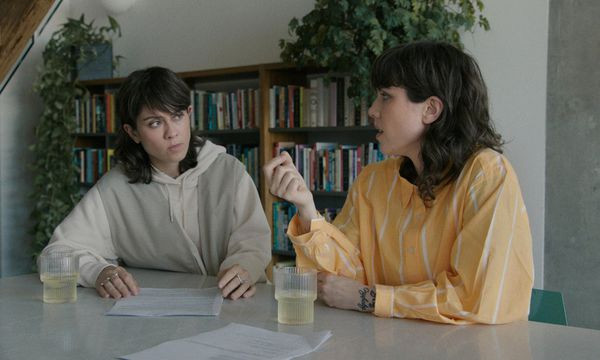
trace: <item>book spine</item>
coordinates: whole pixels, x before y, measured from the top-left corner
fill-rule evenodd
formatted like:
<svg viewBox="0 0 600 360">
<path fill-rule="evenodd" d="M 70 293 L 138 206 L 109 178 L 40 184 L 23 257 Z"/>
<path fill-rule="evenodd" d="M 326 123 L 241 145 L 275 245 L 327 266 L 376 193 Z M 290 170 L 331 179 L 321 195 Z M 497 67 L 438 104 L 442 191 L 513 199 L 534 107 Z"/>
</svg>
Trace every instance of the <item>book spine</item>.
<svg viewBox="0 0 600 360">
<path fill-rule="evenodd" d="M 335 78 L 330 81 L 329 87 L 329 117 L 328 126 L 333 127 L 337 126 L 337 83 Z"/>
<path fill-rule="evenodd" d="M 272 221 L 273 225 L 273 232 L 272 230 L 273 238 L 273 242 L 272 246 L 273 250 L 278 250 L 279 248 L 278 233 L 278 223 L 279 213 L 278 215 L 279 207 L 279 202 L 273 202 L 272 207 L 273 213 L 273 217 Z"/>
<path fill-rule="evenodd" d="M 308 122 L 310 127 L 316 127 L 318 123 L 319 113 L 319 101 L 318 86 L 318 82 L 315 78 L 310 81 L 310 89 L 308 90 L 309 94 L 308 93 L 309 99 L 309 115 L 308 113 L 309 120 Z"/>
<path fill-rule="evenodd" d="M 345 117 L 344 111 L 345 107 L 344 95 L 345 93 L 344 78 L 337 78 L 336 81 L 337 85 L 336 90 L 337 88 L 337 100 L 336 121 L 336 125 L 340 127 L 346 126 L 344 121 Z"/>
</svg>

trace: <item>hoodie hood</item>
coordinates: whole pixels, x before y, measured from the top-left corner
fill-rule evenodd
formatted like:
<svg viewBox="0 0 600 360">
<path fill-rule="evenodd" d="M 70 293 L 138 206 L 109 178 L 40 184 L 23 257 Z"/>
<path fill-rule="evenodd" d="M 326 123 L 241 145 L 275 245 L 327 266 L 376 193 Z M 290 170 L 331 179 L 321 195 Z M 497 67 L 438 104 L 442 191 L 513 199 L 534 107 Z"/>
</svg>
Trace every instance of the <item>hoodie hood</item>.
<svg viewBox="0 0 600 360">
<path fill-rule="evenodd" d="M 197 159 L 199 163 L 193 168 L 189 169 L 175 178 L 164 173 L 157 168 L 153 166 L 152 181 L 156 183 L 161 184 L 167 198 L 169 205 L 170 222 L 174 222 L 174 200 L 178 199 L 177 203 L 181 204 L 182 220 L 185 219 L 185 210 L 184 201 L 189 197 L 185 194 L 189 194 L 197 189 L 198 181 L 198 177 L 205 172 L 220 154 L 226 152 L 225 147 L 218 145 L 206 140 L 204 144 L 199 150 Z"/>
<path fill-rule="evenodd" d="M 204 145 L 200 149 L 197 157 L 198 163 L 194 168 L 189 169 L 175 178 L 172 177 L 164 173 L 152 165 L 153 171 L 152 181 L 161 184 L 187 184 L 191 182 L 195 185 L 197 181 L 198 176 L 205 172 L 207 168 L 211 165 L 220 153 L 226 152 L 225 147 L 213 143 L 208 140 L 206 140 Z"/>
</svg>

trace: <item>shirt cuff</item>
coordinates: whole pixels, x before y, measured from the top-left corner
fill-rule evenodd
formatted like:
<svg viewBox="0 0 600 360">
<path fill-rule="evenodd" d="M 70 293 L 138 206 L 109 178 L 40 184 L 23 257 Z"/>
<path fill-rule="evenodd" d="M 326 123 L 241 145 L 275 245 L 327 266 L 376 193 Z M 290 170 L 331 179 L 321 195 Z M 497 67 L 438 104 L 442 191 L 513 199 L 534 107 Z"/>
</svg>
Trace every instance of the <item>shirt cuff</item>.
<svg viewBox="0 0 600 360">
<path fill-rule="evenodd" d="M 374 313 L 376 316 L 385 317 L 393 317 L 394 313 L 394 287 L 385 285 L 376 285 L 376 297 Z"/>
<path fill-rule="evenodd" d="M 311 220 L 310 228 L 308 232 L 305 233 L 301 233 L 301 226 L 299 218 L 296 213 L 288 225 L 287 235 L 294 241 L 292 242 L 302 245 L 306 244 L 311 238 L 314 231 L 322 229 L 327 223 L 323 217 L 316 218 Z"/>
<path fill-rule="evenodd" d="M 95 284 L 98 276 L 105 268 L 111 266 L 115 267 L 117 266 L 109 263 L 99 262 L 92 261 L 94 262 L 88 262 L 81 265 L 79 270 L 80 274 L 78 282 L 81 286 L 95 288 Z"/>
</svg>

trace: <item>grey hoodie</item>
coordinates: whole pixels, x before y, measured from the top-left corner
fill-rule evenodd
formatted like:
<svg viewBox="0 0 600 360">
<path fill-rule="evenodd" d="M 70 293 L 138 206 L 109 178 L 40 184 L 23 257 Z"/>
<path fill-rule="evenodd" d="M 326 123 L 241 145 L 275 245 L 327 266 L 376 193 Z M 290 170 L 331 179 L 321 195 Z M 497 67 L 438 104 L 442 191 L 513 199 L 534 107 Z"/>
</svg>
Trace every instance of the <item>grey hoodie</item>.
<svg viewBox="0 0 600 360">
<path fill-rule="evenodd" d="M 84 286 L 93 287 L 98 274 L 107 266 L 120 260 L 128 266 L 215 275 L 221 270 L 237 264 L 248 270 L 252 282 L 264 280 L 264 270 L 270 260 L 270 231 L 254 184 L 239 161 L 226 153 L 224 148 L 207 141 L 198 154 L 198 165 L 174 179 L 154 168 L 152 182 L 148 184 L 131 184 L 119 166 L 111 170 L 93 187 L 89 190 L 81 201 L 56 229 L 48 246 L 44 249 L 44 253 L 72 249 L 80 254 L 80 272 L 79 283 Z"/>
</svg>

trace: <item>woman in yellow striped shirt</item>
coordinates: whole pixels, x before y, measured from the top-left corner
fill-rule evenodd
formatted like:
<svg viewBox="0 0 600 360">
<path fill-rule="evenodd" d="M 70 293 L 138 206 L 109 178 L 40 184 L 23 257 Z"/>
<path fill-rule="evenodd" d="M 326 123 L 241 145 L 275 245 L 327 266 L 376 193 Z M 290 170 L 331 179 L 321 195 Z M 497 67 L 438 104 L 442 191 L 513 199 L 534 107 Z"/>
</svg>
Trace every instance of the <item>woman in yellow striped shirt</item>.
<svg viewBox="0 0 600 360">
<path fill-rule="evenodd" d="M 387 50 L 374 62 L 371 81 L 378 94 L 369 111 L 369 115 L 378 131 L 377 137 L 382 151 L 391 157 L 384 161 L 367 166 L 352 185 L 342 211 L 331 225 L 323 220 L 316 209 L 312 195 L 286 152 L 264 166 L 265 177 L 273 194 L 295 204 L 298 212 L 289 225 L 288 233 L 295 247 L 298 265 L 319 269 L 318 295 L 328 306 L 372 312 L 379 316 L 422 319 L 453 324 L 480 323 L 504 323 L 527 318 L 533 281 L 532 243 L 528 219 L 516 174 L 508 161 L 501 153 L 502 138 L 494 129 L 489 114 L 487 90 L 478 66 L 473 58 L 451 45 L 435 42 L 417 42 Z"/>
</svg>

